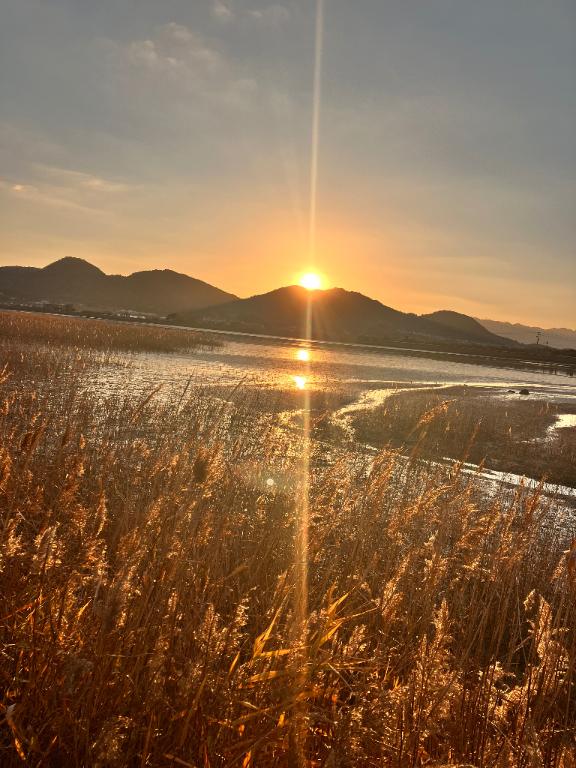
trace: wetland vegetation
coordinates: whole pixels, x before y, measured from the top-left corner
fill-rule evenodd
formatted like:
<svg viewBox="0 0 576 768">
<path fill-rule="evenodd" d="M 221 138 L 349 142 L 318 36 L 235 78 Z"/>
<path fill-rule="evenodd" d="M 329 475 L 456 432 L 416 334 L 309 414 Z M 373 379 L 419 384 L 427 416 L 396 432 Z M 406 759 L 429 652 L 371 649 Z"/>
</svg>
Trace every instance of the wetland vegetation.
<svg viewBox="0 0 576 768">
<path fill-rule="evenodd" d="M 89 325 L 20 315 L 16 334 L 12 318 L 1 317 L 0 455 L 0 764 L 8 766 L 292 766 L 297 755 L 309 766 L 473 766 L 573 768 L 576 742 L 576 527 L 573 507 L 536 488 L 486 487 L 478 473 L 464 473 L 462 464 L 443 465 L 427 458 L 445 454 L 464 460 L 510 462 L 555 422 L 555 408 L 538 402 L 488 400 L 480 391 L 399 392 L 372 413 L 353 416 L 357 433 L 379 448 L 375 453 L 334 433 L 328 462 L 323 441 L 310 441 L 309 473 L 303 478 L 303 432 L 277 421 L 297 395 L 258 394 L 243 384 L 214 391 L 195 382 L 137 393 L 130 386 L 94 389 L 99 371 L 111 365 L 129 366 L 141 342 L 114 337 L 97 344 Z M 302 587 L 295 547 L 301 522 L 302 484 L 308 491 L 307 609 L 302 628 L 297 619 Z M 311 419 L 315 428 L 340 402 L 315 394 Z M 568 470 L 558 448 L 544 473 L 565 481 Z M 149 344 L 173 344 L 165 335 Z"/>
</svg>

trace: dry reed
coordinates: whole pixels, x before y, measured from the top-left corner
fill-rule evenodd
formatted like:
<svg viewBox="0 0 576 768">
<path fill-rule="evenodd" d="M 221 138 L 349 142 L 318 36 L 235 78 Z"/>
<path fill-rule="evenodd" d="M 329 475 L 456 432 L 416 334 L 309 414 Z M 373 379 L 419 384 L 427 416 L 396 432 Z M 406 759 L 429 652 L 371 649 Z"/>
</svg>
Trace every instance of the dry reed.
<svg viewBox="0 0 576 768">
<path fill-rule="evenodd" d="M 304 714 L 306 766 L 448 766 L 453 765 L 573 768 L 576 745 L 576 586 L 574 582 L 574 520 L 538 492 L 500 490 L 488 494 L 476 477 L 406 459 L 389 448 L 370 460 L 350 449 L 311 477 L 310 586 L 305 675 L 295 674 L 293 660 L 302 650 L 292 647 L 293 552 L 298 445 L 287 448 L 297 437 L 276 432 L 273 421 L 234 396 L 225 403 L 195 389 L 134 399 L 122 393 L 96 394 L 88 387 L 83 350 L 36 350 L 35 362 L 4 345 L 6 369 L 0 393 L 0 676 L 1 686 L 0 763 L 4 766 L 292 766 L 294 717 Z M 60 378 L 53 369 L 61 357 L 76 372 Z"/>
<path fill-rule="evenodd" d="M 218 342 L 199 332 L 183 329 L 109 320 L 84 318 L 1 310 L 0 315 L 0 340 L 17 340 L 21 343 L 39 343 L 55 347 L 71 346 L 108 352 L 118 351 L 133 352 L 176 352 L 192 350 L 202 346 L 216 346 Z"/>
<path fill-rule="evenodd" d="M 559 412 L 576 412 L 575 407 L 565 403 L 560 405 L 546 401 L 514 395 L 501 398 L 481 388 L 459 386 L 448 389 L 400 392 L 389 397 L 383 405 L 371 411 L 359 412 L 353 421 L 359 439 L 378 447 L 389 446 L 404 450 L 417 449 L 420 454 L 428 458 L 439 459 L 446 457 L 468 460 L 477 464 L 483 463 L 491 469 L 539 478 L 544 477 L 552 483 L 576 486 L 576 429 L 552 429 Z"/>
</svg>

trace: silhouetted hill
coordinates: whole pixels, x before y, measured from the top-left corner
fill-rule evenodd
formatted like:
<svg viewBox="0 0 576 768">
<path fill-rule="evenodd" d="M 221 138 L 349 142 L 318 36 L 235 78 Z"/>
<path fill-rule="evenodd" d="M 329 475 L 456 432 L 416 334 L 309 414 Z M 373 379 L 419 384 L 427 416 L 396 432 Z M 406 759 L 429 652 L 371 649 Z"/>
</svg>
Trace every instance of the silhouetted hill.
<svg viewBox="0 0 576 768">
<path fill-rule="evenodd" d="M 482 325 L 475 319 L 467 315 L 453 311 L 447 310 L 442 310 L 420 316 L 422 319 L 426 319 L 453 331 L 465 334 L 468 340 L 483 344 L 491 344 L 502 345 L 502 341 L 511 346 L 516 343 L 512 339 L 493 333 Z"/>
<path fill-rule="evenodd" d="M 308 299 L 312 302 L 312 339 L 369 343 L 424 339 L 445 339 L 505 346 L 514 343 L 489 333 L 470 318 L 462 315 L 459 323 L 447 322 L 442 313 L 439 321 L 434 318 L 401 312 L 356 292 L 352 292 L 339 288 L 309 292 L 298 286 L 290 286 L 259 295 L 214 307 L 176 314 L 171 319 L 185 325 L 293 337 L 306 337 L 305 319 Z"/>
<path fill-rule="evenodd" d="M 118 310 L 134 310 L 162 315 L 229 302 L 237 297 L 200 280 L 169 270 L 154 270 L 137 272 L 128 276 L 107 275 L 95 266 L 82 259 L 67 257 L 41 268 L 27 267 L 0 267 L 0 297 L 20 301 L 47 301 L 53 303 L 67 303 L 95 309 Z"/>
<path fill-rule="evenodd" d="M 493 333 L 504 335 L 521 343 L 526 344 L 536 344 L 539 335 L 539 344 L 561 349 L 576 349 L 576 330 L 565 328 L 545 328 L 534 326 L 529 326 L 517 323 L 513 323 L 481 319 L 477 321 Z"/>
</svg>

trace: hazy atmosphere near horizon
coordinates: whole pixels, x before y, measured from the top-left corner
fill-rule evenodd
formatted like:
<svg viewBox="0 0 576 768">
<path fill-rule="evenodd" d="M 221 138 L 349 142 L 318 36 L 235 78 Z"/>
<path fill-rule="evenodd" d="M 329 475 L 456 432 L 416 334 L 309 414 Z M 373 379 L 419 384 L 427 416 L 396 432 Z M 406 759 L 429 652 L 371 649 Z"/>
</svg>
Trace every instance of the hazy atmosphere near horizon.
<svg viewBox="0 0 576 768">
<path fill-rule="evenodd" d="M 290 283 L 307 265 L 310 130 L 314 61 L 314 4 L 300 0 L 272 3 L 259 0 L 99 0 L 0 0 L 1 264 L 44 265 L 62 256 L 82 256 L 108 272 L 125 274 L 142 269 L 171 267 L 244 297 Z M 330 284 L 356 290 L 406 311 L 458 310 L 475 316 L 551 326 L 575 327 L 576 263 L 574 248 L 576 229 L 576 8 L 572 0 L 510 0 L 403 2 L 328 0 L 325 10 L 318 199 L 317 266 Z"/>
</svg>

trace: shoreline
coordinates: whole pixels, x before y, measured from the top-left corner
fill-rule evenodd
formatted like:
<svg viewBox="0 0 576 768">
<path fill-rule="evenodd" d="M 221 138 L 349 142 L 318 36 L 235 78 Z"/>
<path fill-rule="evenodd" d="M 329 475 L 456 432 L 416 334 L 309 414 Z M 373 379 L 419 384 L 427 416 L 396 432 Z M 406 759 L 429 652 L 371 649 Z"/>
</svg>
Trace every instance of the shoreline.
<svg viewBox="0 0 576 768">
<path fill-rule="evenodd" d="M 33 309 L 0 306 L 1 312 L 14 312 L 91 320 L 98 320 L 115 323 L 166 328 L 178 330 L 239 339 L 256 344 L 288 344 L 338 350 L 380 352 L 393 355 L 468 363 L 480 366 L 547 373 L 572 378 L 576 372 L 576 362 L 550 361 L 500 356 L 472 351 L 433 349 L 392 344 L 374 344 L 316 339 L 308 340 L 304 338 L 221 329 L 195 327 L 151 320 L 134 319 L 95 314 L 90 315 L 73 313 L 45 312 Z M 559 354 L 563 354 L 563 350 L 557 350 Z"/>
</svg>

